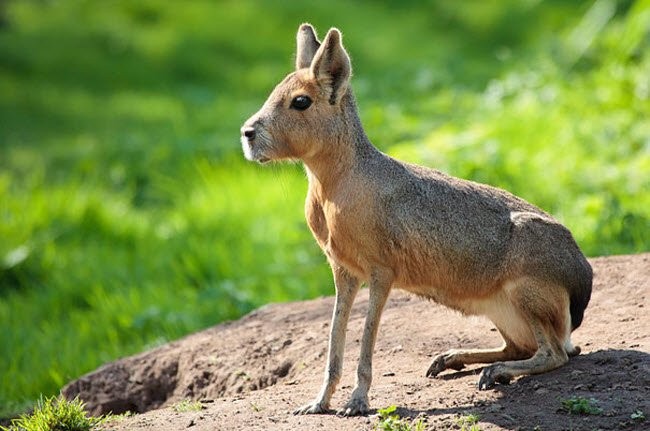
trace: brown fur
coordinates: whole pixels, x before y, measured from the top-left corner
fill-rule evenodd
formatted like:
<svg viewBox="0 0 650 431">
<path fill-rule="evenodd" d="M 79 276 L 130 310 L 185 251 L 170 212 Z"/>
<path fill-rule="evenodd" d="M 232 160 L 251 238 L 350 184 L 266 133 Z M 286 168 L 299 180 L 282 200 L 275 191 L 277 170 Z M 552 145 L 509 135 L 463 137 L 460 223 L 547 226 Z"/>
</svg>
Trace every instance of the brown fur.
<svg viewBox="0 0 650 431">
<path fill-rule="evenodd" d="M 332 319 L 329 353 L 323 389 L 313 402 L 295 411 L 299 413 L 325 412 L 341 375 L 346 326 L 351 307 L 361 282 L 370 285 L 370 299 L 355 388 L 348 404 L 339 412 L 349 416 L 368 412 L 368 394 L 372 373 L 372 355 L 381 313 L 391 288 L 396 286 L 470 315 L 485 315 L 495 323 L 506 343 L 499 349 L 450 351 L 435 358 L 426 375 L 433 376 L 448 368 L 458 369 L 472 363 L 494 363 L 484 369 L 479 381 L 479 390 L 519 375 L 540 373 L 560 366 L 580 350 L 571 346 L 570 331 L 579 325 L 591 292 L 592 270 L 567 229 L 543 211 L 506 191 L 449 176 L 436 170 L 400 162 L 376 150 L 363 131 L 350 85 L 351 67 L 338 30 L 331 28 L 321 46 L 311 25 L 303 24 L 297 34 L 296 71 L 285 78 L 273 91 L 264 105 L 242 128 L 242 145 L 247 158 L 261 162 L 286 159 L 303 161 L 310 182 L 304 211 L 310 228 L 332 267 L 336 289 L 336 303 Z M 312 105 L 300 111 L 292 103 L 297 96 L 309 96 Z"/>
</svg>

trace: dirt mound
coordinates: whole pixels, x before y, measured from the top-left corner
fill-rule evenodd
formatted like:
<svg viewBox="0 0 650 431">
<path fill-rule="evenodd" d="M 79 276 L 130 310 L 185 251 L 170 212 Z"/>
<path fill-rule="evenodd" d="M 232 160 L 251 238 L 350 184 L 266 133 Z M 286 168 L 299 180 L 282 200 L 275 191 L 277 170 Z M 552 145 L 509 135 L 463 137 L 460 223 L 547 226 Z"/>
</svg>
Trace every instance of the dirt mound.
<svg viewBox="0 0 650 431">
<path fill-rule="evenodd" d="M 442 307 L 397 291 L 393 292 L 383 316 L 374 359 L 374 379 L 370 394 L 370 405 L 375 408 L 397 405 L 401 417 L 423 417 L 430 429 L 458 429 L 457 416 L 472 413 L 480 416 L 480 430 L 520 429 L 541 430 L 641 429 L 650 423 L 650 417 L 644 423 L 639 416 L 650 416 L 650 321 L 648 315 L 650 288 L 650 254 L 591 259 L 595 273 L 593 296 L 582 325 L 573 335 L 574 343 L 582 347 L 582 354 L 560 369 L 542 375 L 525 377 L 490 391 L 477 391 L 476 384 L 481 367 L 477 366 L 458 372 L 447 372 L 436 379 L 426 379 L 424 375 L 435 353 L 458 347 L 490 347 L 500 344 L 499 334 L 487 319 L 463 317 Z M 144 413 L 108 424 L 110 430 L 247 429 L 355 430 L 373 429 L 376 418 L 340 418 L 332 415 L 294 416 L 289 412 L 316 396 L 322 380 L 333 297 L 310 301 L 266 306 L 234 322 L 225 323 L 145 353 L 108 364 L 66 386 L 62 392 L 68 399 L 79 395 L 93 414 L 130 411 Z M 342 382 L 333 399 L 333 407 L 342 406 L 351 392 L 367 302 L 367 292 L 364 288 L 359 296 L 350 320 Z M 594 398 L 593 405 L 601 409 L 600 414 L 572 415 L 562 409 L 562 401 L 572 397 Z M 184 399 L 200 400 L 203 408 L 198 411 L 179 412 L 169 407 Z"/>
</svg>

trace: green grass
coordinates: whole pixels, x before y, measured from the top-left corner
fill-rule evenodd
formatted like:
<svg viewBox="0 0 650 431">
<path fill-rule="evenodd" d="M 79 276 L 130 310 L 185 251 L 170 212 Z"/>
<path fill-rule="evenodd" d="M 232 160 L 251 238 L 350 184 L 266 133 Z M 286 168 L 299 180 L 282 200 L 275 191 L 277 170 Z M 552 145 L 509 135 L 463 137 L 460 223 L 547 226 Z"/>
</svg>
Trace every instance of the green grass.
<svg viewBox="0 0 650 431">
<path fill-rule="evenodd" d="M 198 401 L 194 401 L 187 399 L 179 401 L 172 406 L 175 412 L 181 413 L 186 412 L 191 412 L 202 411 L 203 407 L 202 403 Z"/>
<path fill-rule="evenodd" d="M 84 409 L 84 404 L 78 399 L 68 401 L 63 398 L 50 397 L 50 398 L 40 399 L 32 413 L 13 420 L 11 424 L 8 428 L 0 426 L 1 431 L 52 431 L 56 430 L 77 431 L 90 431 L 105 420 L 101 418 L 88 417 Z"/>
<path fill-rule="evenodd" d="M 425 428 L 425 424 L 422 418 L 410 421 L 402 417 L 395 413 L 397 407 L 393 405 L 383 409 L 378 409 L 378 417 L 375 426 L 375 431 L 423 431 Z"/>
<path fill-rule="evenodd" d="M 261 106 L 269 91 L 291 69 L 296 27 L 310 20 L 323 34 L 329 26 L 340 26 L 353 60 L 353 82 L 366 130 L 375 144 L 392 155 L 509 189 L 554 214 L 569 226 L 588 256 L 647 251 L 650 241 L 650 87 L 648 83 L 650 10 L 649 1 L 502 2 L 376 2 L 186 1 L 180 9 L 175 3 L 153 0 L 27 2 L 13 0 L 0 8 L 0 418 L 23 411 L 41 397 L 53 395 L 68 381 L 115 358 L 137 352 L 225 320 L 235 318 L 267 302 L 301 299 L 332 293 L 331 275 L 302 218 L 306 181 L 299 165 L 263 167 L 243 163 L 238 140 L 240 124 Z"/>
<path fill-rule="evenodd" d="M 567 399 L 561 401 L 562 407 L 565 411 L 571 414 L 584 415 L 599 415 L 603 413 L 603 409 L 598 406 L 598 400 L 591 398 L 587 398 L 576 396 L 574 396 Z"/>
<path fill-rule="evenodd" d="M 646 419 L 646 417 L 643 411 L 639 409 L 636 409 L 635 411 L 630 414 L 630 418 L 634 421 L 640 422 L 644 422 Z"/>
<path fill-rule="evenodd" d="M 456 419 L 456 424 L 460 429 L 462 431 L 480 431 L 480 427 L 478 424 L 480 418 L 477 414 L 469 413 L 461 416 Z"/>
</svg>

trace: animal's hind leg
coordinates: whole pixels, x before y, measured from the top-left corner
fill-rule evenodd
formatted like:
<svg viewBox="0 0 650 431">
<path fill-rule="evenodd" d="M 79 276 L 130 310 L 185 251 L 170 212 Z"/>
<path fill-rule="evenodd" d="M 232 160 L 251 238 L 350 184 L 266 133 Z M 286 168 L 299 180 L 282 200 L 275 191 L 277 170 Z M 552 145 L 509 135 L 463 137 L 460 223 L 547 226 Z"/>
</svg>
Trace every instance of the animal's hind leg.
<svg viewBox="0 0 650 431">
<path fill-rule="evenodd" d="M 518 347 L 500 328 L 499 330 L 505 341 L 503 347 L 491 349 L 453 349 L 446 352 L 435 357 L 426 374 L 427 377 L 434 377 L 446 369 L 451 369 L 460 370 L 466 365 L 480 363 L 491 363 L 499 361 L 508 361 L 529 358 L 533 354 L 528 350 Z"/>
<path fill-rule="evenodd" d="M 517 286 L 513 283 L 504 286 L 502 290 L 483 304 L 478 312 L 487 316 L 497 328 L 504 340 L 504 344 L 501 348 L 482 349 L 451 350 L 436 357 L 427 372 L 427 376 L 435 376 L 446 369 L 461 369 L 466 365 L 480 363 L 491 363 L 499 361 L 510 361 L 530 358 L 536 351 L 537 345 L 527 321 L 522 314 L 520 308 L 510 295 Z"/>
<path fill-rule="evenodd" d="M 527 324 L 536 343 L 537 351 L 529 359 L 513 360 L 494 363 L 484 369 L 479 380 L 479 389 L 486 389 L 492 387 L 496 382 L 503 383 L 509 382 L 513 377 L 529 374 L 538 374 L 560 367 L 568 361 L 569 355 L 577 354 L 579 350 L 573 347 L 570 342 L 570 317 L 568 311 L 568 296 L 565 289 L 561 287 L 547 284 L 531 279 L 524 279 L 512 287 L 509 296 Z"/>
<path fill-rule="evenodd" d="M 481 374 L 478 385 L 480 390 L 488 389 L 496 383 L 507 383 L 514 377 L 522 375 L 543 373 L 559 367 L 565 364 L 568 360 L 568 356 L 562 344 L 557 339 L 552 328 L 549 328 L 539 322 L 535 322 L 531 325 L 538 344 L 538 350 L 531 358 L 527 359 L 501 362 L 497 362 L 485 368 Z"/>
</svg>

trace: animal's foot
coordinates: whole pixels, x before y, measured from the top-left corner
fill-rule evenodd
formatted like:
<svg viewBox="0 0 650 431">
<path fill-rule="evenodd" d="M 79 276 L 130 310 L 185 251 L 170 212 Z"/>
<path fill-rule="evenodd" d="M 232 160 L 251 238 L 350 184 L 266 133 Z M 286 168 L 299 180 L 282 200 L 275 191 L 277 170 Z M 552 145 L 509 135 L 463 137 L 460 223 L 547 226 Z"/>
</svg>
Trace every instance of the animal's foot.
<svg viewBox="0 0 650 431">
<path fill-rule="evenodd" d="M 478 390 L 486 390 L 494 387 L 496 383 L 505 384 L 509 384 L 511 377 L 505 370 L 502 364 L 496 363 L 483 369 L 479 379 L 478 386 Z"/>
<path fill-rule="evenodd" d="M 434 377 L 446 369 L 451 368 L 456 370 L 460 370 L 464 368 L 464 364 L 457 360 L 457 354 L 453 351 L 449 351 L 449 352 L 436 356 L 433 361 L 426 373 L 426 377 Z"/>
<path fill-rule="evenodd" d="M 578 346 L 573 346 L 573 350 L 571 350 L 567 351 L 568 358 L 569 357 L 573 357 L 578 356 L 581 352 L 581 348 Z"/>
<path fill-rule="evenodd" d="M 337 415 L 346 417 L 353 416 L 366 416 L 369 412 L 369 408 L 367 400 L 359 398 L 352 398 L 343 408 L 337 411 Z"/>
<path fill-rule="evenodd" d="M 321 414 L 329 413 L 329 407 L 320 402 L 314 400 L 314 402 L 307 404 L 296 409 L 293 412 L 294 415 Z"/>
</svg>

